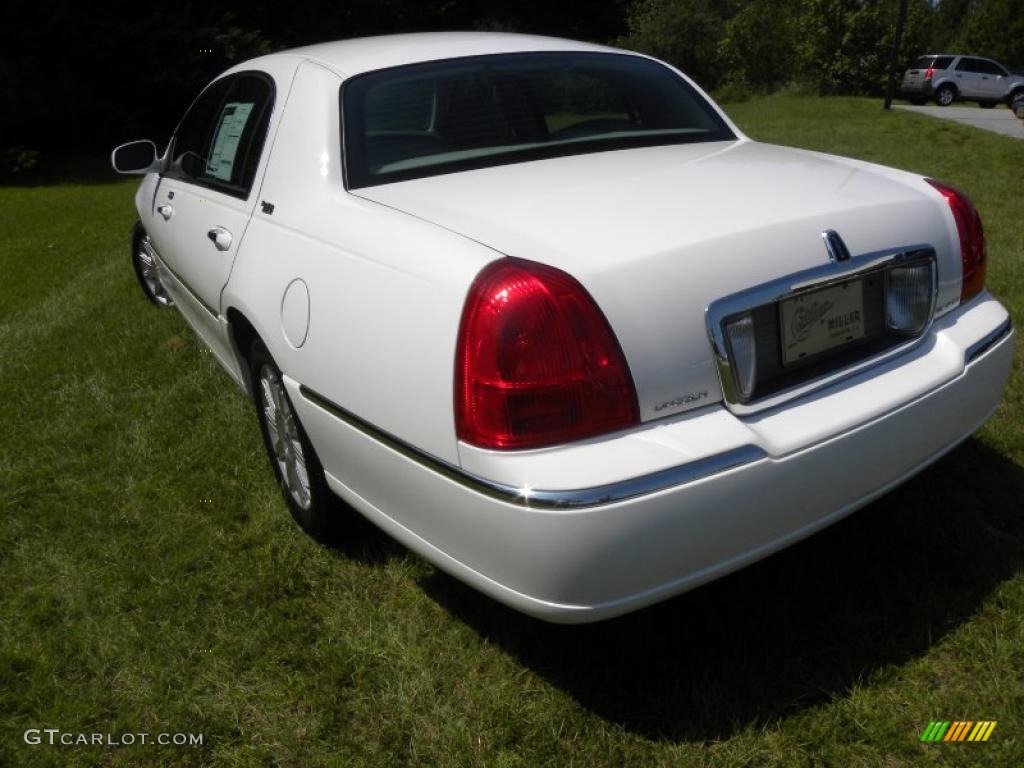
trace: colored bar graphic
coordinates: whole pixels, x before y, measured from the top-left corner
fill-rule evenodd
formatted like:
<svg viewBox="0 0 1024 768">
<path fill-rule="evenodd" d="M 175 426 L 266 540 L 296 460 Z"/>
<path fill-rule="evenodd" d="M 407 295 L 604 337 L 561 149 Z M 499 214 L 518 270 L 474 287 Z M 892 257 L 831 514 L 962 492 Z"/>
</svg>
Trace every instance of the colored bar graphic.
<svg viewBox="0 0 1024 768">
<path fill-rule="evenodd" d="M 939 742 L 988 741 L 998 721 L 931 721 L 926 728 L 920 739 L 923 742 Z"/>
<path fill-rule="evenodd" d="M 958 721 L 954 723 L 953 727 L 947 735 L 944 741 L 962 741 L 965 736 L 968 728 L 973 724 L 968 721 Z"/>
<path fill-rule="evenodd" d="M 946 732 L 950 725 L 950 721 L 931 721 L 925 731 L 921 738 L 921 742 L 931 742 L 940 740 Z"/>
</svg>

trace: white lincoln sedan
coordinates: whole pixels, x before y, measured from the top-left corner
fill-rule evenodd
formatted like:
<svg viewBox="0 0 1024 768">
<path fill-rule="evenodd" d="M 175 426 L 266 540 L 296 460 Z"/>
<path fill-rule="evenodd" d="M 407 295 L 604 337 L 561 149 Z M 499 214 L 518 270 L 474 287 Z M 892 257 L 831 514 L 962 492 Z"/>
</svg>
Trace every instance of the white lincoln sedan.
<svg viewBox="0 0 1024 768">
<path fill-rule="evenodd" d="M 518 610 L 555 622 L 590 622 L 648 605 L 735 570 L 833 523 L 919 471 L 973 433 L 996 409 L 1011 369 L 1013 333 L 1007 311 L 985 288 L 986 250 L 980 217 L 965 194 L 939 181 L 863 162 L 752 142 L 685 74 L 643 55 L 566 40 L 506 34 L 447 33 L 357 39 L 276 53 L 241 64 L 211 82 L 186 112 L 161 157 L 151 141 L 121 145 L 111 157 L 118 172 L 142 174 L 132 258 L 142 289 L 156 305 L 175 306 L 255 404 L 269 457 L 291 513 L 309 534 L 326 538 L 351 507 L 437 566 Z"/>
</svg>

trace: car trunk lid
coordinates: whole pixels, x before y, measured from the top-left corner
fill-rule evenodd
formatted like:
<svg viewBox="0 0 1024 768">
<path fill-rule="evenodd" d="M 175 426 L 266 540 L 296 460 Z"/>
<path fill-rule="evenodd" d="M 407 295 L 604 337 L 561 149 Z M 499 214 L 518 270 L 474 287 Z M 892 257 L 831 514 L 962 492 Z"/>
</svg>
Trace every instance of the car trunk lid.
<svg viewBox="0 0 1024 768">
<path fill-rule="evenodd" d="M 717 298 L 829 261 L 822 239 L 823 230 L 837 230 L 854 256 L 922 242 L 932 244 L 940 254 L 940 281 L 956 269 L 941 265 L 943 255 L 951 256 L 950 232 L 936 198 L 917 177 L 853 161 L 746 141 L 620 150 L 509 165 L 357 189 L 355 194 L 432 222 L 480 242 L 504 254 L 546 263 L 572 274 L 588 289 L 608 318 L 622 346 L 635 381 L 643 421 L 716 402 L 722 396 L 705 325 L 705 309 Z M 959 290 L 957 274 L 940 285 L 939 307 Z"/>
</svg>

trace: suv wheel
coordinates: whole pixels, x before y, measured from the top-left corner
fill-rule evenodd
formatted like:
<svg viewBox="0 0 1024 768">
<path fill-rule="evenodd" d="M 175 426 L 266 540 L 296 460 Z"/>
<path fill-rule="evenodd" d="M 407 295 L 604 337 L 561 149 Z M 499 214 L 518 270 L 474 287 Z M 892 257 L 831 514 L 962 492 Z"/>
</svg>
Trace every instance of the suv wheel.
<svg viewBox="0 0 1024 768">
<path fill-rule="evenodd" d="M 1009 105 L 1011 110 L 1016 114 L 1018 118 L 1024 119 L 1024 89 L 1015 93 L 1012 97 Z"/>
<path fill-rule="evenodd" d="M 944 84 L 938 88 L 935 94 L 935 101 L 940 106 L 949 106 L 954 103 L 957 97 L 956 89 L 952 85 Z"/>
</svg>

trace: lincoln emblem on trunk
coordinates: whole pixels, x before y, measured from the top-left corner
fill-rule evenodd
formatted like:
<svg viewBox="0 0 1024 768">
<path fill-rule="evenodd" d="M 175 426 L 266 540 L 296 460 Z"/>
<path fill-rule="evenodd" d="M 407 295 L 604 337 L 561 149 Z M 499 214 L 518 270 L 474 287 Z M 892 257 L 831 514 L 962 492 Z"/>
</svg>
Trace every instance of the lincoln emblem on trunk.
<svg viewBox="0 0 1024 768">
<path fill-rule="evenodd" d="M 847 261 L 851 258 L 851 254 L 839 234 L 833 230 L 824 230 L 822 236 L 831 262 L 842 262 Z"/>
</svg>

